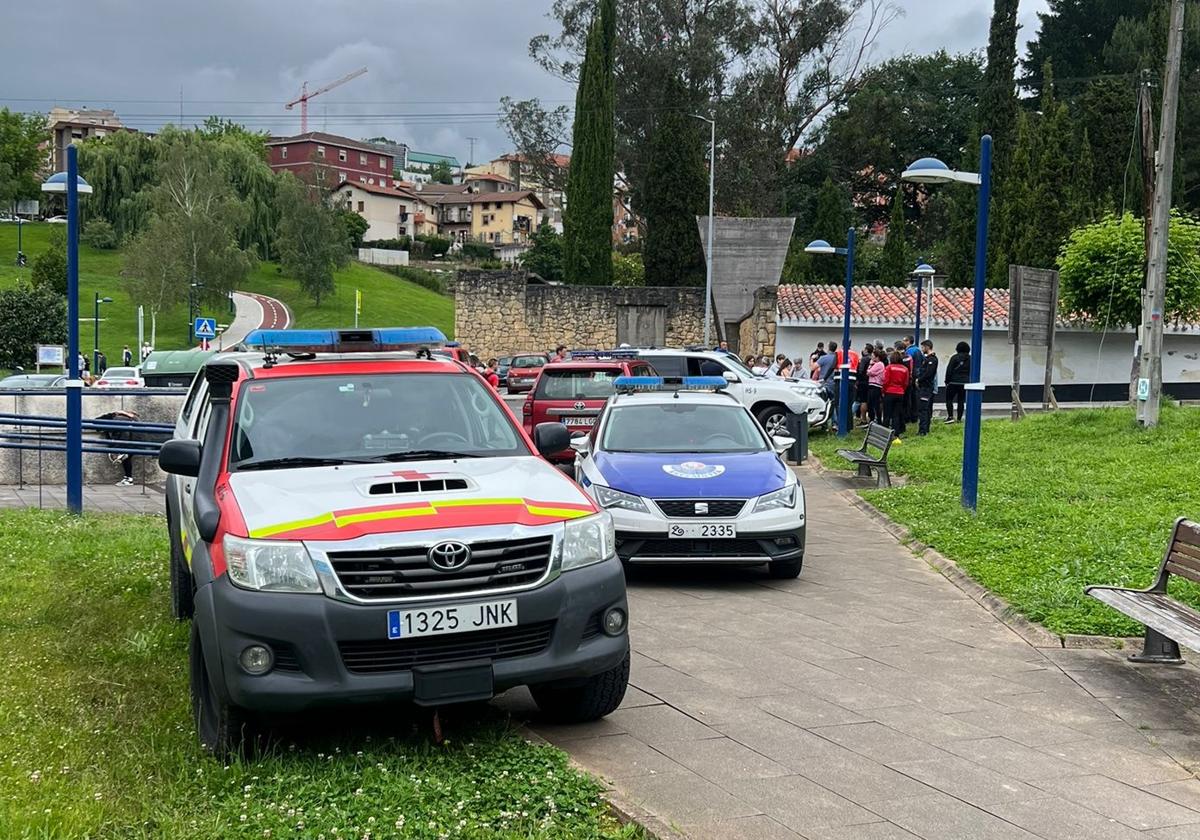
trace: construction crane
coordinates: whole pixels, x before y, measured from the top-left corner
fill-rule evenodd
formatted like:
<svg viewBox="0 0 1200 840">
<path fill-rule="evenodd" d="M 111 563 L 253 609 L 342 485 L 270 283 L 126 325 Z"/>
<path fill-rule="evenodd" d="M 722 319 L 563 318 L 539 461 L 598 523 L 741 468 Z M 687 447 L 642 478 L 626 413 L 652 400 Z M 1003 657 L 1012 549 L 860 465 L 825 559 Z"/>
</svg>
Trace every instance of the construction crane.
<svg viewBox="0 0 1200 840">
<path fill-rule="evenodd" d="M 300 104 L 301 124 L 301 135 L 308 132 L 307 118 L 308 104 L 309 99 L 327 92 L 348 82 L 366 73 L 368 68 L 363 67 L 342 77 L 311 92 L 307 88 L 307 80 L 303 83 L 300 96 L 285 105 L 285 109 L 290 110 L 296 105 Z"/>
</svg>

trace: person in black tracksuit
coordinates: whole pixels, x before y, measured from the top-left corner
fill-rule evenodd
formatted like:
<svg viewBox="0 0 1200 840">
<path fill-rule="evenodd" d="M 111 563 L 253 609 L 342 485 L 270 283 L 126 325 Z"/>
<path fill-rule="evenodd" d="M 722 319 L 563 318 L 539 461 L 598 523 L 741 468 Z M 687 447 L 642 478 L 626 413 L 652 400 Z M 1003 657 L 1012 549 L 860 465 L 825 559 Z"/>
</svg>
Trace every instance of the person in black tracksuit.
<svg viewBox="0 0 1200 840">
<path fill-rule="evenodd" d="M 946 394 L 946 418 L 945 423 L 961 422 L 964 413 L 965 391 L 965 384 L 969 382 L 970 372 L 970 345 L 966 342 L 959 342 L 956 346 L 956 352 L 950 359 L 946 368 L 945 381 L 947 387 Z M 956 406 L 957 416 L 953 413 Z"/>
<path fill-rule="evenodd" d="M 937 374 L 939 362 L 938 358 L 934 352 L 932 340 L 926 339 L 921 344 L 920 366 L 916 376 L 916 389 L 918 401 L 918 435 L 928 435 L 933 412 L 933 402 L 937 387 Z"/>
</svg>

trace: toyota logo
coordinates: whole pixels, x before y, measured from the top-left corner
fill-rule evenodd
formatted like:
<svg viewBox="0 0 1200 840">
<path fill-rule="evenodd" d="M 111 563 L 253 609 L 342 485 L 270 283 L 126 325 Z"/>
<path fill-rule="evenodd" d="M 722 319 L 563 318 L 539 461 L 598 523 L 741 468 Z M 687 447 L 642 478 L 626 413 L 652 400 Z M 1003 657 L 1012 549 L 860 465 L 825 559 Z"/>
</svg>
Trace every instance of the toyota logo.
<svg viewBox="0 0 1200 840">
<path fill-rule="evenodd" d="M 444 572 L 452 572 L 459 571 L 467 565 L 471 558 L 471 550 L 469 546 L 460 542 L 446 541 L 437 544 L 430 548 L 427 553 L 429 564 L 433 569 Z"/>
<path fill-rule="evenodd" d="M 585 410 L 586 406 L 585 402 L 581 401 L 576 401 L 573 406 L 575 410 Z"/>
</svg>

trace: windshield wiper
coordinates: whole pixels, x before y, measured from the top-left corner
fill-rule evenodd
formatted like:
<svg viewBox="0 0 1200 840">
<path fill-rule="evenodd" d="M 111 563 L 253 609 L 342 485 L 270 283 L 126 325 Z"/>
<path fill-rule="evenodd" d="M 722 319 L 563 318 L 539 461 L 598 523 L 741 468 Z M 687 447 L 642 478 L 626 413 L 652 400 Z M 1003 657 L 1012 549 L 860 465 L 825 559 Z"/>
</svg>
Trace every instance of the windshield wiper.
<svg viewBox="0 0 1200 840">
<path fill-rule="evenodd" d="M 291 456 L 243 462 L 234 465 L 237 471 L 261 469 L 268 469 L 294 467 L 304 467 L 327 466 L 350 464 L 372 463 L 374 459 L 365 459 L 336 457 Z"/>
<path fill-rule="evenodd" d="M 375 456 L 370 460 L 377 461 L 394 462 L 414 460 L 430 460 L 486 457 L 482 454 L 432 449 L 420 449 L 418 450 L 401 450 Z"/>
</svg>

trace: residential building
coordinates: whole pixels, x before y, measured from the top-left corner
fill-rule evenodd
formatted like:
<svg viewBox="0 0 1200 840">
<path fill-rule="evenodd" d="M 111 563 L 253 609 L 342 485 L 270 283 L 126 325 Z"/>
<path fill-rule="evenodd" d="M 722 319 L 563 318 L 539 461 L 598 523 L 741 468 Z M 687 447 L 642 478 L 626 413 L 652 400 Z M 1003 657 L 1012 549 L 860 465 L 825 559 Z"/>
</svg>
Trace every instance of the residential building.
<svg viewBox="0 0 1200 840">
<path fill-rule="evenodd" d="M 613 206 L 612 242 L 614 246 L 631 244 L 638 241 L 640 237 L 638 220 L 631 207 L 630 195 L 628 190 L 619 179 L 614 182 Z"/>
<path fill-rule="evenodd" d="M 401 179 L 418 183 L 427 183 L 432 181 L 432 173 L 435 167 L 441 163 L 447 164 L 455 181 L 461 181 L 463 170 L 458 160 L 453 156 L 416 151 L 406 147 L 407 151 L 405 158 L 398 170 L 398 175 Z"/>
<path fill-rule="evenodd" d="M 480 173 L 469 171 L 463 175 L 463 185 L 475 192 L 508 192 L 516 189 L 515 183 L 507 177 L 493 173 L 484 172 Z"/>
<path fill-rule="evenodd" d="M 47 115 L 47 129 L 51 136 L 47 156 L 47 164 L 52 172 L 66 171 L 66 150 L 70 145 L 92 138 L 101 138 L 115 131 L 137 131 L 123 125 L 113 109 L 72 109 L 60 107 L 53 107 Z"/>
<path fill-rule="evenodd" d="M 526 190 L 472 194 L 469 199 L 472 214 L 471 235 L 472 240 L 488 243 L 498 247 L 505 245 L 525 245 L 530 243 L 530 235 L 536 229 L 539 211 L 544 207 L 534 192 Z"/>
<path fill-rule="evenodd" d="M 512 183 L 515 190 L 533 190 L 544 206 L 539 213 L 538 224 L 548 224 L 560 233 L 562 232 L 562 215 L 566 201 L 563 188 L 540 183 L 531 170 L 523 154 L 506 154 L 489 162 L 468 168 L 465 177 L 488 175 L 502 176 Z M 563 154 L 552 154 L 549 162 L 558 169 L 552 182 L 560 185 L 564 184 L 571 157 Z"/>
<path fill-rule="evenodd" d="M 349 209 L 366 219 L 369 225 L 363 240 L 391 239 L 406 236 L 433 235 L 437 233 L 437 208 L 430 198 L 407 189 L 386 188 L 381 186 L 341 180 L 335 191 L 337 199 Z"/>
<path fill-rule="evenodd" d="M 347 181 L 370 187 L 391 188 L 396 180 L 393 175 L 394 157 L 373 144 L 321 132 L 308 133 L 284 138 L 273 138 L 267 142 L 268 162 L 274 171 L 290 171 L 308 182 L 319 184 L 338 184 Z"/>
</svg>

